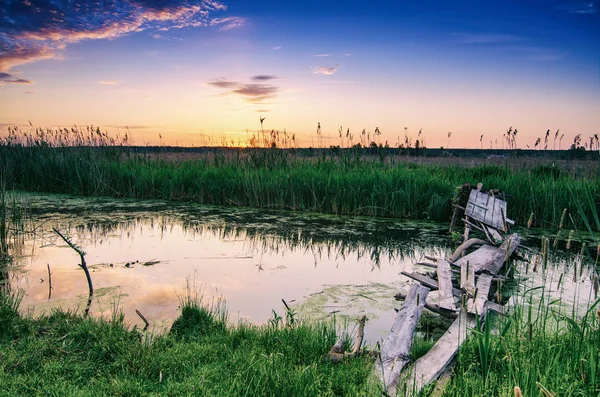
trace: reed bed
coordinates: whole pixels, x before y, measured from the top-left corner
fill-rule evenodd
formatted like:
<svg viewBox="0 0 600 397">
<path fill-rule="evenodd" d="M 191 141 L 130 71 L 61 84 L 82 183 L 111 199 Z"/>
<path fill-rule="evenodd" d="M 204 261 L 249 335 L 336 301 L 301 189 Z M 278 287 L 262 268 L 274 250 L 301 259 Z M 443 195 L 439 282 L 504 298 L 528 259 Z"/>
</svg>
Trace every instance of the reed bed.
<svg viewBox="0 0 600 397">
<path fill-rule="evenodd" d="M 588 162 L 585 169 L 570 170 L 544 162 L 526 167 L 511 167 L 511 158 L 506 159 L 504 165 L 481 163 L 471 166 L 459 163 L 434 161 L 417 163 L 384 148 L 378 155 L 356 149 L 345 151 L 318 151 L 311 156 L 294 150 L 276 149 L 211 149 L 211 155 L 196 158 L 178 159 L 177 155 L 157 156 L 138 147 L 127 147 L 127 138 L 114 139 L 92 127 L 85 130 L 46 131 L 33 136 L 13 131 L 0 142 L 0 164 L 6 171 L 7 186 L 13 189 L 82 195 L 190 201 L 206 204 L 243 206 L 318 212 L 345 215 L 358 215 L 410 219 L 426 219 L 447 222 L 452 212 L 451 201 L 456 187 L 466 182 L 500 189 L 509 194 L 509 215 L 521 225 L 526 225 L 531 216 L 534 227 L 557 227 L 564 207 L 575 213 L 571 197 L 600 196 L 600 181 L 597 162 Z M 583 212 L 590 218 L 596 209 L 585 207 Z"/>
</svg>

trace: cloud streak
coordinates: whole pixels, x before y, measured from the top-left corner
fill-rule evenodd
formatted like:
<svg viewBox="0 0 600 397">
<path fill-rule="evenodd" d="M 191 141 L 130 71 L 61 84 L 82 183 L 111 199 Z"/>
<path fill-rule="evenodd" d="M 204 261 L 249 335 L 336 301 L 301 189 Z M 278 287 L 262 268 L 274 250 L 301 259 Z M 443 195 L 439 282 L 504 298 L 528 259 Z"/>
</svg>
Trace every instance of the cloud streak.
<svg viewBox="0 0 600 397">
<path fill-rule="evenodd" d="M 335 65 L 331 67 L 321 66 L 320 66 L 313 68 L 313 72 L 314 74 L 325 75 L 331 75 L 336 74 L 339 68 L 339 65 Z"/>
<path fill-rule="evenodd" d="M 576 1 L 568 1 L 558 8 L 572 14 L 589 15 L 598 13 L 598 1 L 594 0 L 583 1 L 579 1 L 575 0 Z"/>
<path fill-rule="evenodd" d="M 261 103 L 276 96 L 279 90 L 279 88 L 275 85 L 264 83 L 278 77 L 271 75 L 256 75 L 251 77 L 252 83 L 242 83 L 221 78 L 210 81 L 206 83 L 217 88 L 229 90 L 224 94 L 231 95 L 236 95 L 242 97 L 246 102 L 253 103 Z"/>
<path fill-rule="evenodd" d="M 15 77 L 14 75 L 4 72 L 0 72 L 0 85 L 11 84 L 20 84 L 29 85 L 33 84 L 33 81 Z"/>
<path fill-rule="evenodd" d="M 133 33 L 148 30 L 163 32 L 175 29 L 199 27 L 214 27 L 223 31 L 234 29 L 244 25 L 245 19 L 238 17 L 212 17 L 214 13 L 225 11 L 228 7 L 215 0 L 106 0 L 102 1 L 84 0 L 75 2 L 59 0 L 13 0 L 0 3 L 0 51 L 0 72 L 9 71 L 12 67 L 42 59 L 56 58 L 67 45 L 87 40 L 102 39 L 113 39 Z"/>
<path fill-rule="evenodd" d="M 456 36 L 459 43 L 464 44 L 501 44 L 514 43 L 526 41 L 524 38 L 515 35 L 509 34 L 499 34 L 495 33 L 487 34 L 477 34 L 459 33 L 455 33 L 454 36 Z"/>
<path fill-rule="evenodd" d="M 278 78 L 276 77 L 278 76 L 270 75 L 256 75 L 251 77 L 251 79 L 255 81 L 266 81 L 274 79 Z"/>
<path fill-rule="evenodd" d="M 98 81 L 98 84 L 103 85 L 120 85 L 121 83 L 120 81 L 110 80 L 101 80 L 103 81 Z"/>
</svg>

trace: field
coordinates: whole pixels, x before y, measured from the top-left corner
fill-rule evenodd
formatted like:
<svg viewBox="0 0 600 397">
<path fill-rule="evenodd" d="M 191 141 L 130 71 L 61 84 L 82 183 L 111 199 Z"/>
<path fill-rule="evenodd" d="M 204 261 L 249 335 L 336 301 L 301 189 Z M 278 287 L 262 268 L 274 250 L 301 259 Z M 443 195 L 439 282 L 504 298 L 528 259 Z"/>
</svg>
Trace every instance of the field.
<svg viewBox="0 0 600 397">
<path fill-rule="evenodd" d="M 448 223 L 455 189 L 465 183 L 484 183 L 484 187 L 500 189 L 510 195 L 508 212 L 518 225 L 536 228 L 550 239 L 568 234 L 582 241 L 580 232 L 588 232 L 587 245 L 582 244 L 577 261 L 591 278 L 582 282 L 598 284 L 596 247 L 590 245 L 600 231 L 597 203 L 600 192 L 598 153 L 536 153 L 516 151 L 429 151 L 410 153 L 387 148 L 321 149 L 191 149 L 130 147 L 95 130 L 91 129 L 7 136 L 0 145 L 0 226 L 3 261 L 10 262 L 9 233 L 26 233 L 18 203 L 9 200 L 7 189 L 135 199 L 162 199 L 220 205 L 317 212 L 345 216 L 368 216 L 399 219 L 426 219 Z M 0 395 L 77 395 L 381 395 L 381 389 L 370 378 L 375 351 L 335 364 L 322 359 L 336 339 L 336 324 L 304 322 L 291 308 L 262 325 L 228 324 L 224 306 L 206 305 L 191 291 L 181 300 L 181 315 L 166 335 L 152 335 L 126 325 L 117 307 L 110 318 L 88 318 L 76 313 L 57 311 L 35 319 L 19 311 L 20 292 L 5 289 L 0 293 Z M 562 276 L 577 279 L 577 265 L 561 274 L 558 284 L 513 287 L 514 300 L 510 315 L 489 320 L 460 352 L 451 379 L 441 395 L 433 384 L 423 395 L 479 396 L 483 395 L 516 396 L 599 395 L 600 316 L 597 295 L 583 296 L 584 312 L 551 299 L 544 292 L 560 288 Z M 413 360 L 432 344 L 420 339 L 413 350 Z M 532 299 L 534 291 L 542 291 L 541 298 Z M 546 265 L 536 270 L 545 275 Z M 552 254 L 565 255 L 553 247 Z"/>
</svg>

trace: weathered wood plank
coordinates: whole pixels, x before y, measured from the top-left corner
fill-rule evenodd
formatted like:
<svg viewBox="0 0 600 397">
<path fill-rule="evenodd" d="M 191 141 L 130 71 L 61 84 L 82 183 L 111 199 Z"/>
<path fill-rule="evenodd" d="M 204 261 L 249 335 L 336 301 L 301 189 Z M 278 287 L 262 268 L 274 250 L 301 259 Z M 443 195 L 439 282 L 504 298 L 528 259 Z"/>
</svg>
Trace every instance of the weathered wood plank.
<svg viewBox="0 0 600 397">
<path fill-rule="evenodd" d="M 452 255 L 448 258 L 448 262 L 452 263 L 456 261 L 460 258 L 462 253 L 468 249 L 476 245 L 478 245 L 482 246 L 486 245 L 486 241 L 476 238 L 471 238 L 463 243 L 458 247 L 456 249 Z"/>
<path fill-rule="evenodd" d="M 395 390 L 400 372 L 410 360 L 410 350 L 415 335 L 413 335 L 425 304 L 430 289 L 415 282 L 411 287 L 405 301 L 399 311 L 390 332 L 383 341 L 380 353 L 376 362 L 374 371 L 378 379 L 382 382 L 386 389 L 391 388 Z"/>
<path fill-rule="evenodd" d="M 511 220 L 506 218 L 507 210 L 507 206 L 506 201 L 491 196 L 487 193 L 472 190 L 469 197 L 465 212 L 465 215 L 492 227 L 505 232 L 507 231 L 507 223 L 513 223 Z"/>
<path fill-rule="evenodd" d="M 505 307 L 499 304 L 488 300 L 488 301 L 485 302 L 485 308 L 486 310 L 490 310 L 503 315 L 505 314 Z"/>
<path fill-rule="evenodd" d="M 410 273 L 403 271 L 399 272 L 405 276 L 413 279 L 417 281 L 423 285 L 426 286 L 432 290 L 438 290 L 439 286 L 438 282 L 431 278 L 419 273 L 414 272 Z M 453 295 L 459 297 L 462 295 L 462 291 L 456 288 L 452 288 Z"/>
<path fill-rule="evenodd" d="M 444 309 L 451 310 L 456 310 L 452 289 L 452 275 L 449 263 L 440 259 L 437 266 L 437 271 L 439 287 L 438 294 L 438 306 Z"/>
<path fill-rule="evenodd" d="M 433 279 L 422 274 L 413 272 L 411 273 L 405 271 L 401 271 L 400 274 L 413 279 L 417 281 L 421 284 L 431 289 L 432 290 L 438 290 L 439 288 L 439 284 Z"/>
<path fill-rule="evenodd" d="M 485 314 L 485 304 L 488 299 L 489 291 L 491 286 L 492 280 L 492 276 L 488 274 L 481 274 L 478 278 L 477 283 L 475 301 L 472 297 L 467 300 L 467 311 L 473 314 L 477 314 L 481 316 Z"/>
<path fill-rule="evenodd" d="M 476 272 L 479 272 L 488 262 L 491 256 L 496 252 L 498 248 L 491 245 L 484 245 L 475 251 L 470 253 L 463 257 L 457 260 L 454 264 L 461 267 L 465 265 L 468 262 L 473 266 Z"/>
<path fill-rule="evenodd" d="M 403 383 L 400 389 L 387 390 L 389 395 L 396 395 L 396 391 L 404 391 L 410 396 L 414 392 L 418 393 L 424 386 L 436 379 L 444 370 L 451 361 L 460 347 L 476 324 L 476 316 L 468 315 L 461 309 L 459 315 L 447 331 L 429 351 L 429 352 L 417 360 L 402 377 Z"/>
<path fill-rule="evenodd" d="M 472 295 L 475 291 L 475 273 L 474 266 L 467 261 L 465 265 L 461 266 L 461 270 L 460 287 L 462 290 L 466 291 Z"/>
<path fill-rule="evenodd" d="M 516 250 L 519 246 L 521 239 L 517 234 L 512 234 L 505 240 L 501 246 L 497 248 L 495 252 L 489 257 L 487 263 L 486 263 L 478 269 L 474 269 L 477 271 L 484 271 L 489 273 L 494 274 L 498 273 L 506 261 Z"/>
</svg>

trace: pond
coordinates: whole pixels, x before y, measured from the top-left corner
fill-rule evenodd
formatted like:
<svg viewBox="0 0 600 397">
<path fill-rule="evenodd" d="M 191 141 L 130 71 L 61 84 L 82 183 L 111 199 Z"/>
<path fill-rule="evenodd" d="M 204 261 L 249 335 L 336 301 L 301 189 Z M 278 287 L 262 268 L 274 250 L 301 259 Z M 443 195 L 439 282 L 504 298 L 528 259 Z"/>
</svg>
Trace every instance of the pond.
<svg viewBox="0 0 600 397">
<path fill-rule="evenodd" d="M 201 293 L 206 304 L 221 297 L 225 299 L 230 322 L 245 321 L 262 324 L 273 317 L 273 310 L 284 316 L 283 299 L 303 317 L 322 318 L 336 314 L 338 319 L 350 318 L 348 324 L 365 313 L 369 319 L 365 332 L 372 344 L 389 330 L 394 318 L 393 308 L 401 304 L 392 298 L 399 290 L 406 290 L 410 281 L 398 274 L 403 270 L 409 271 L 425 254 L 443 256 L 449 251 L 451 242 L 445 225 L 364 218 L 356 218 L 282 212 L 230 207 L 215 207 L 159 201 L 140 201 L 33 194 L 22 194 L 28 205 L 33 222 L 25 228 L 36 230 L 35 235 L 27 237 L 15 258 L 16 270 L 11 273 L 11 287 L 21 287 L 25 292 L 22 308 L 34 315 L 59 307 L 82 311 L 87 300 L 87 285 L 83 271 L 77 266 L 80 257 L 51 230 L 55 228 L 69 235 L 71 240 L 85 251 L 95 290 L 91 314 L 110 316 L 116 305 L 123 311 L 129 324 L 144 326 L 134 310 L 139 310 L 157 331 L 166 328 L 179 313 L 178 306 L 187 286 Z M 49 300 L 48 264 L 51 272 L 52 290 Z"/>
<path fill-rule="evenodd" d="M 12 288 L 22 288 L 25 293 L 21 308 L 35 316 L 57 307 L 82 312 L 87 300 L 87 285 L 83 271 L 78 267 L 79 257 L 52 229 L 60 230 L 85 251 L 95 290 L 91 314 L 110 317 L 115 310 L 122 310 L 128 324 L 144 327 L 136 309 L 148 319 L 154 332 L 163 332 L 179 314 L 178 306 L 187 289 L 200 293 L 206 305 L 224 298 L 231 323 L 242 321 L 265 323 L 276 314 L 283 316 L 285 312 L 282 299 L 304 318 L 323 319 L 335 315 L 338 320 L 346 320 L 350 330 L 361 315 L 367 314 L 366 343 L 372 345 L 386 335 L 395 319 L 394 307 L 402 305 L 392 297 L 400 291 L 407 291 L 412 281 L 400 275 L 401 271 L 431 271 L 414 265 L 428 255 L 444 258 L 451 253 L 452 242 L 445 224 L 334 216 L 228 207 L 218 207 L 160 201 L 142 201 L 21 193 L 21 198 L 27 202 L 32 221 L 25 229 L 34 230 L 16 248 L 9 282 Z M 570 274 L 579 262 L 571 256 L 550 270 L 539 267 L 535 272 L 524 262 L 515 262 L 516 269 L 527 288 L 549 281 L 549 291 L 568 303 L 571 292 L 576 300 L 591 296 L 591 272 L 587 266 L 576 281 Z M 539 247 L 539 236 L 529 236 L 525 244 Z M 564 274 L 561 287 L 556 285 L 559 274 Z M 49 291 L 48 268 L 51 273 L 52 290 Z M 433 291 L 428 300 L 435 300 L 437 295 Z"/>
</svg>

